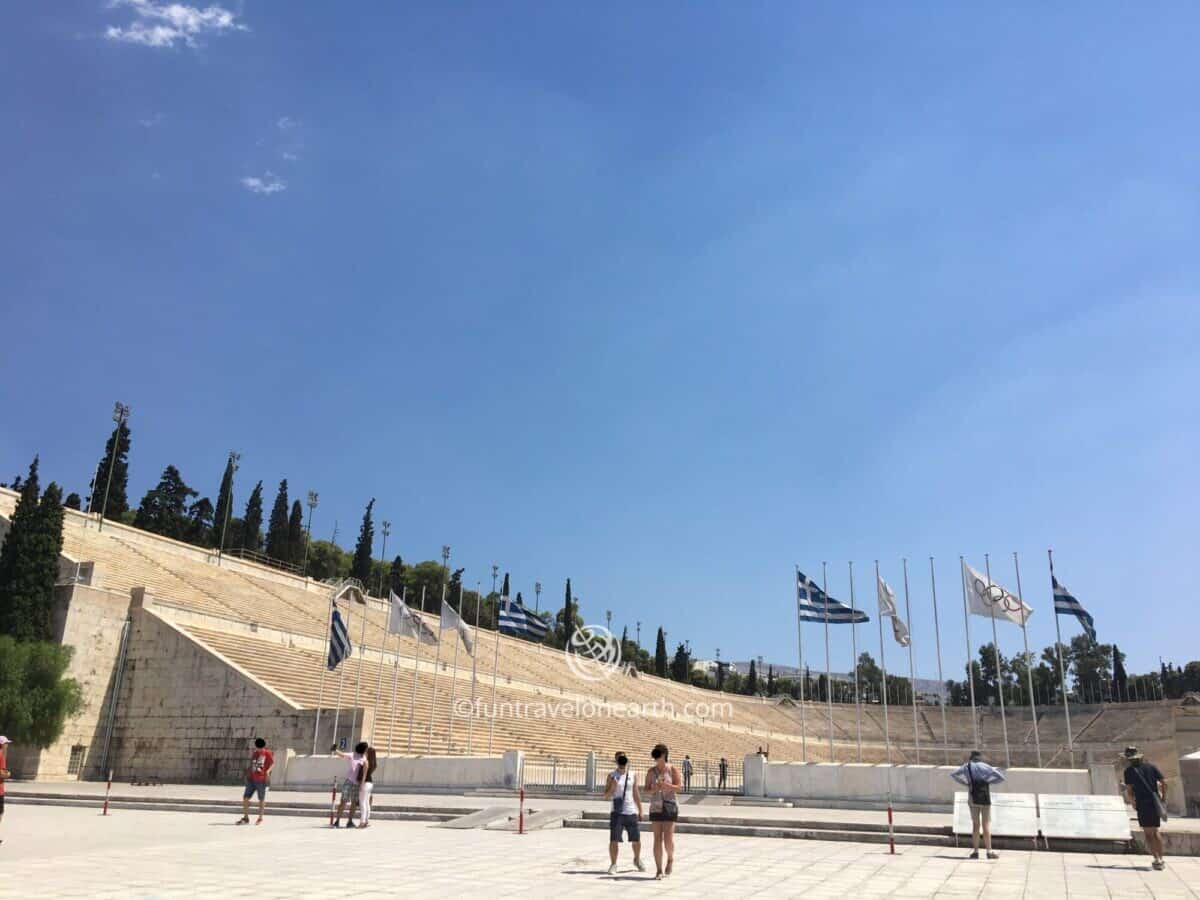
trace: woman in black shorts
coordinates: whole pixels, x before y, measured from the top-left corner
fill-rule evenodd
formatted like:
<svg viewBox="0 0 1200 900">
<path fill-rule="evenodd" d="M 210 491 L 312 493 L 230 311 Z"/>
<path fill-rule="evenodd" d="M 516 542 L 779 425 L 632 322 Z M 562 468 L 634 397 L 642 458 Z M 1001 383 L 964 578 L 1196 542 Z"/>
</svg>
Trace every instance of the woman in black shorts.
<svg viewBox="0 0 1200 900">
<path fill-rule="evenodd" d="M 651 822 L 654 836 L 654 856 L 657 870 L 656 879 L 671 875 L 673 868 L 674 844 L 674 831 L 678 816 L 677 793 L 682 787 L 682 779 L 678 770 L 668 762 L 669 751 L 666 745 L 660 743 L 655 746 L 651 754 L 654 763 L 647 772 L 645 780 L 645 792 L 651 797 L 649 818 Z M 663 863 L 664 845 L 667 857 L 665 867 Z"/>
</svg>

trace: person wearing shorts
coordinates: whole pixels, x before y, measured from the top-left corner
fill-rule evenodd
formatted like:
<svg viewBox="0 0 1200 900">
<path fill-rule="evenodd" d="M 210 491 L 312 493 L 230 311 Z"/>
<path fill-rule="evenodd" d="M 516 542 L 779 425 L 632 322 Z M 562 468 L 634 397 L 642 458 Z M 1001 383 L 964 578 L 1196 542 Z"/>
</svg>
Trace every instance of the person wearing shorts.
<svg viewBox="0 0 1200 900">
<path fill-rule="evenodd" d="M 653 748 L 651 756 L 655 763 L 648 770 L 645 782 L 645 790 L 651 797 L 649 817 L 654 834 L 654 854 L 656 865 L 656 880 L 671 875 L 673 870 L 674 844 L 674 833 L 678 815 L 677 794 L 682 787 L 682 778 L 677 768 L 668 762 L 669 750 L 666 745 L 660 743 Z M 663 861 L 664 849 L 666 857 L 665 867 Z"/>
<path fill-rule="evenodd" d="M 1160 833 L 1165 805 L 1166 783 L 1161 771 L 1154 765 L 1145 761 L 1142 753 L 1136 747 L 1130 746 L 1124 752 L 1121 759 L 1127 764 L 1123 777 L 1123 789 L 1125 800 L 1135 807 L 1138 821 L 1144 832 L 1147 848 L 1153 859 L 1152 868 L 1159 871 L 1165 868 L 1163 841 Z"/>
<path fill-rule="evenodd" d="M 4 804 L 5 782 L 10 776 L 10 772 L 7 768 L 7 751 L 11 742 L 6 736 L 0 735 L 0 820 L 2 820 L 4 812 Z"/>
<path fill-rule="evenodd" d="M 990 785 L 1003 782 L 1006 778 L 1000 771 L 982 761 L 983 757 L 981 751 L 976 750 L 971 752 L 968 762 L 956 769 L 951 775 L 954 780 L 968 788 L 968 802 L 972 823 L 972 850 L 969 859 L 979 859 L 979 845 L 982 838 L 987 858 L 991 860 L 999 859 L 992 849 L 990 826 Z"/>
<path fill-rule="evenodd" d="M 250 763 L 246 770 L 246 782 L 243 797 L 243 816 L 236 824 L 240 825 L 249 823 L 249 803 L 254 794 L 258 795 L 258 816 L 256 824 L 261 825 L 264 819 L 266 796 L 270 774 L 274 761 L 272 752 L 267 748 L 265 739 L 260 737 L 255 739 Z"/>
<path fill-rule="evenodd" d="M 616 875 L 618 854 L 623 831 L 633 847 L 634 864 L 638 871 L 646 871 L 640 856 L 641 847 L 639 821 L 643 813 L 640 791 L 635 778 L 629 770 L 627 754 L 619 751 L 615 756 L 616 768 L 609 776 L 605 786 L 604 798 L 612 803 L 609 822 L 610 830 L 609 852 L 610 860 L 609 875 Z"/>
<path fill-rule="evenodd" d="M 349 805 L 346 828 L 355 828 L 353 820 L 359 804 L 360 784 L 368 743 L 364 741 L 356 745 L 353 754 L 348 754 L 337 749 L 336 744 L 330 749 L 333 754 L 346 760 L 348 769 L 342 784 L 341 798 L 334 817 L 333 828 L 341 827 L 341 816 L 344 809 Z"/>
</svg>

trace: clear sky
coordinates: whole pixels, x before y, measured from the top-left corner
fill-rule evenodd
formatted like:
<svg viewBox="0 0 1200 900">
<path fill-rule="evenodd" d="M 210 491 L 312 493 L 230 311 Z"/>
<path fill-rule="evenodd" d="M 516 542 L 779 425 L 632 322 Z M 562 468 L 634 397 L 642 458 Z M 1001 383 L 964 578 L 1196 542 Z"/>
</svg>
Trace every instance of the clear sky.
<svg viewBox="0 0 1200 900">
<path fill-rule="evenodd" d="M 937 557 L 946 667 L 963 659 L 959 553 L 1013 587 L 1011 551 L 1019 551 L 1035 647 L 1054 641 L 1045 548 L 1054 547 L 1057 571 L 1139 669 L 1200 657 L 1193 582 L 1197 530 L 1200 106 L 1196 101 L 1200 17 L 1194 5 L 1079 4 L 981 9 L 978 4 L 616 3 L 345 4 L 227 0 L 204 11 L 143 0 L 11 4 L 0 39 L 0 323 L 0 471 L 7 480 L 40 452 L 44 475 L 84 494 L 119 398 L 133 407 L 130 493 L 134 503 L 170 462 L 201 492 L 214 497 L 228 449 L 243 453 L 237 502 L 262 478 L 269 503 L 279 478 L 321 493 L 313 532 L 351 545 L 367 499 L 394 524 L 387 555 L 434 559 L 445 542 L 471 585 L 498 562 L 530 600 L 538 579 L 555 609 L 570 575 L 588 621 L 668 628 L 670 645 L 685 637 L 699 656 L 796 662 L 793 565 L 817 576 L 829 560 L 831 594 L 846 597 L 846 560 L 856 560 L 858 602 L 873 603 L 872 560 L 900 590 L 901 556 L 909 557 L 919 675 L 934 676 L 927 557 Z M 834 634 L 835 668 L 849 668 L 848 634 Z M 1005 626 L 1002 648 L 1017 651 L 1020 631 Z M 805 635 L 823 667 L 821 632 Z"/>
</svg>

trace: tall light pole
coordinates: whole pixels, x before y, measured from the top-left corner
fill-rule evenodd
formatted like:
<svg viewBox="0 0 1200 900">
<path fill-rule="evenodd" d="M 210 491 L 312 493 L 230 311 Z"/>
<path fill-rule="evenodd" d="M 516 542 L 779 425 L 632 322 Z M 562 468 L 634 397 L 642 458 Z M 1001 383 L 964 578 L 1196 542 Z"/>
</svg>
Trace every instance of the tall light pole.
<svg viewBox="0 0 1200 900">
<path fill-rule="evenodd" d="M 103 501 L 98 526 L 98 531 L 102 530 L 104 518 L 105 517 L 113 473 L 119 452 L 120 436 L 121 429 L 131 413 L 130 407 L 118 401 L 114 404 L 113 419 L 116 424 L 113 435 L 113 442 L 112 451 L 108 461 L 109 465 Z"/>
<path fill-rule="evenodd" d="M 444 583 L 448 583 L 448 560 L 451 554 L 451 547 L 448 545 L 443 545 L 442 549 L 442 553 L 444 574 L 443 579 Z"/>
<path fill-rule="evenodd" d="M 383 568 L 386 564 L 386 545 L 390 529 L 390 522 L 386 520 L 382 520 L 382 532 L 383 538 L 381 552 L 381 569 L 379 583 L 379 596 L 382 597 L 383 577 Z"/>
<path fill-rule="evenodd" d="M 542 588 L 540 581 L 539 581 L 534 584 L 535 594 L 535 616 L 540 610 L 540 595 Z"/>
<path fill-rule="evenodd" d="M 218 557 L 217 564 L 220 565 L 226 540 L 226 535 L 228 524 L 230 520 L 233 503 L 233 477 L 238 469 L 240 460 L 240 453 L 230 450 L 228 459 L 232 467 L 229 491 L 227 500 L 224 520 L 221 527 L 221 537 L 218 549 Z"/>
<path fill-rule="evenodd" d="M 640 640 L 640 634 L 641 622 L 637 620 L 636 625 L 636 642 L 639 650 L 641 649 Z"/>
<path fill-rule="evenodd" d="M 606 619 L 606 625 L 607 629 L 611 634 L 611 629 L 612 611 L 607 609 L 605 613 Z"/>
<path fill-rule="evenodd" d="M 313 512 L 318 504 L 319 496 L 316 491 L 308 490 L 307 495 L 308 519 L 306 529 L 305 547 L 303 560 L 302 573 L 307 578 L 307 562 L 311 540 L 311 529 Z"/>
</svg>

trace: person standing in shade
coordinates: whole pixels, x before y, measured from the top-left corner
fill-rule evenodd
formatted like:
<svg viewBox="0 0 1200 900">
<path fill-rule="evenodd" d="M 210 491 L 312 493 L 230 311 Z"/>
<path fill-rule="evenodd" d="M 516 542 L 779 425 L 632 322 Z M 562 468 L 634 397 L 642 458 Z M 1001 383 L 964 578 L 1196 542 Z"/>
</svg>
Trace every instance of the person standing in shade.
<svg viewBox="0 0 1200 900">
<path fill-rule="evenodd" d="M 1125 801 L 1135 807 L 1139 824 L 1143 829 L 1148 850 L 1153 857 L 1152 866 L 1157 871 L 1165 868 L 1163 841 L 1159 831 L 1165 816 L 1166 783 L 1161 771 L 1154 765 L 1145 761 L 1143 755 L 1136 747 L 1129 746 L 1121 756 L 1126 763 L 1123 779 L 1123 790 Z"/>
<path fill-rule="evenodd" d="M 674 844 L 674 832 L 678 816 L 677 792 L 683 786 L 679 771 L 669 763 L 669 750 L 665 744 L 659 743 L 653 749 L 651 755 L 654 763 L 647 773 L 644 786 L 651 799 L 649 816 L 654 834 L 654 854 L 656 865 L 656 880 L 671 875 L 673 870 Z M 663 861 L 664 849 L 666 856 L 665 867 Z"/>
<path fill-rule="evenodd" d="M 335 819 L 332 827 L 336 828 L 341 827 L 341 816 L 344 809 L 349 805 L 346 828 L 355 828 L 353 820 L 359 804 L 361 776 L 368 744 L 364 741 L 355 746 L 353 754 L 348 754 L 338 749 L 335 743 L 331 748 L 331 753 L 347 761 L 347 773 L 343 781 L 340 800 L 335 815 Z"/>
<path fill-rule="evenodd" d="M 7 750 L 11 742 L 6 736 L 0 735 L 0 820 L 2 822 L 4 811 L 5 781 L 11 777 L 11 773 L 7 768 Z"/>
<path fill-rule="evenodd" d="M 628 759 L 625 753 L 619 752 L 614 756 L 617 768 L 610 774 L 605 787 L 604 799 L 611 801 L 609 854 L 610 860 L 609 875 L 617 875 L 617 860 L 623 830 L 628 837 L 634 854 L 634 864 L 638 871 L 645 872 L 645 866 L 640 857 L 641 848 L 639 822 L 643 814 L 641 794 L 637 782 L 628 768 Z"/>
<path fill-rule="evenodd" d="M 728 764 L 726 758 L 721 757 L 719 761 L 718 772 L 719 774 L 718 789 L 724 789 L 726 785 L 728 769 Z"/>
<path fill-rule="evenodd" d="M 270 774 L 274 761 L 272 752 L 267 748 L 265 739 L 260 737 L 255 739 L 250 763 L 246 770 L 246 782 L 243 797 L 243 816 L 236 824 L 241 825 L 249 823 L 249 803 L 252 796 L 257 793 L 258 797 L 258 816 L 256 824 L 261 825 L 264 819 L 266 796 Z"/>
<path fill-rule="evenodd" d="M 360 793 L 360 828 L 368 828 L 371 808 L 373 785 L 373 776 L 377 767 L 377 755 L 374 747 L 368 747 L 365 752 L 364 764 L 360 769 L 359 789 Z"/>
<path fill-rule="evenodd" d="M 682 771 L 684 782 L 684 792 L 691 792 L 691 783 L 693 772 L 693 765 L 689 755 L 685 755 L 685 758 L 682 764 Z"/>
<path fill-rule="evenodd" d="M 968 802 L 972 823 L 972 850 L 969 859 L 978 859 L 981 835 L 988 860 L 996 860 L 998 856 L 992 849 L 990 826 L 990 785 L 1003 782 L 1006 778 L 999 770 L 983 762 L 983 757 L 980 751 L 976 750 L 971 752 L 968 762 L 961 766 L 950 775 L 958 783 L 968 787 Z"/>
</svg>

